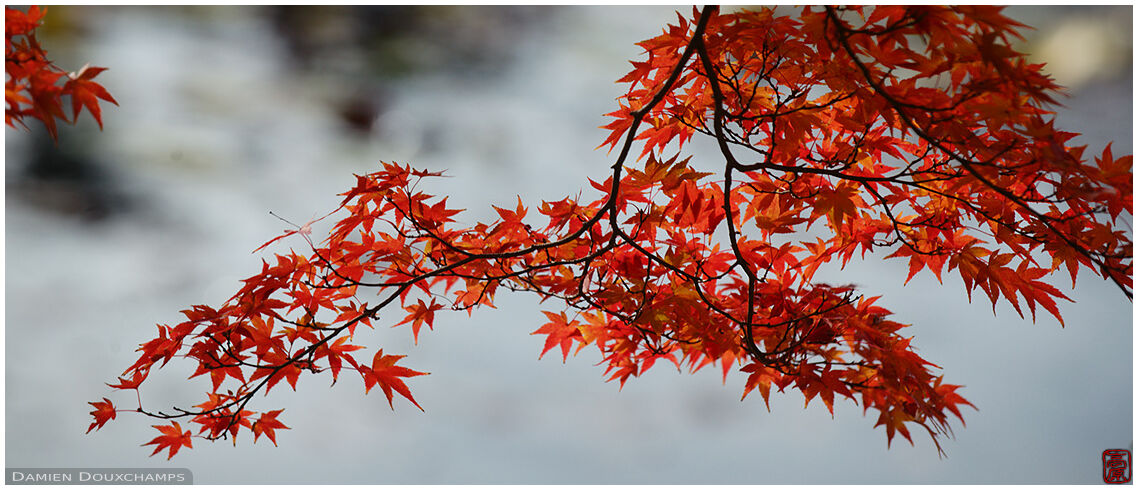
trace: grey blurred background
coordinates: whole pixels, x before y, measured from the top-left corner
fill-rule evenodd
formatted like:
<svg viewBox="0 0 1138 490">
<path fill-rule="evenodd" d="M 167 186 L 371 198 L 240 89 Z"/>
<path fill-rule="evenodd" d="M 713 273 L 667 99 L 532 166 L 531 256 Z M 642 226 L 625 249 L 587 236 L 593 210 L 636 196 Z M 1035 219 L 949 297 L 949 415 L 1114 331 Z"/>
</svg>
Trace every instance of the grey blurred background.
<svg viewBox="0 0 1138 490">
<path fill-rule="evenodd" d="M 915 448 L 899 437 L 887 450 L 884 433 L 850 401 L 837 402 L 833 419 L 819 401 L 804 410 L 799 392 L 773 395 L 769 414 L 758 395 L 739 402 L 744 376 L 705 371 L 691 375 L 660 366 L 623 387 L 604 382 L 595 349 L 562 363 L 553 356 L 537 361 L 544 339 L 527 335 L 545 321 L 534 297 L 503 292 L 494 309 L 440 316 L 414 347 L 408 330 L 380 328 L 359 338 L 365 345 L 408 356 L 405 365 L 431 374 L 408 382 L 425 413 L 398 399 L 393 413 L 381 393 L 368 395 L 351 375 L 330 389 L 325 376 L 301 379 L 296 392 L 278 388 L 257 409 L 286 408 L 277 447 L 243 436 L 236 445 L 199 441 L 169 462 L 139 445 L 155 436 L 151 420 L 125 412 L 100 431 L 86 435 L 91 401 L 112 393 L 105 385 L 134 360 L 134 349 L 191 304 L 219 304 L 260 267 L 261 256 L 248 253 L 284 227 L 269 211 L 301 223 L 332 209 L 357 174 L 375 170 L 379 160 L 405 162 L 452 176 L 427 183 L 423 189 L 468 210 L 465 222 L 493 218 L 492 205 L 553 200 L 587 190 L 587 177 L 604 178 L 612 157 L 595 148 L 606 135 L 599 127 L 624 88 L 614 83 L 642 53 L 633 43 L 653 36 L 676 17 L 672 7 L 51 7 L 39 38 L 58 66 L 74 70 L 86 63 L 111 68 L 97 79 L 119 100 L 119 108 L 105 103 L 103 132 L 86 115 L 53 145 L 42 131 L 5 130 L 5 462 L 8 467 L 187 467 L 199 483 L 686 483 L 1099 483 L 1103 449 L 1133 446 L 1133 307 L 1116 288 L 1084 271 L 1064 311 L 1066 329 L 1044 314 L 1033 325 L 1003 303 L 993 310 L 981 294 L 971 305 L 955 272 L 941 286 L 926 272 L 902 288 L 908 264 L 871 258 L 828 274 L 859 285 L 906 324 L 921 355 L 938 364 L 974 405 L 941 460 L 925 435 L 914 433 Z M 1132 8 L 1117 7 L 1012 7 L 1009 13 L 1034 27 L 1023 46 L 1071 91 L 1057 121 L 1096 154 L 1113 139 L 1115 155 L 1132 153 Z M 197 402 L 209 381 L 185 381 L 193 366 L 175 361 L 150 379 L 143 403 L 154 409 Z M 110 397 L 124 409 L 135 403 L 129 392 Z"/>
</svg>

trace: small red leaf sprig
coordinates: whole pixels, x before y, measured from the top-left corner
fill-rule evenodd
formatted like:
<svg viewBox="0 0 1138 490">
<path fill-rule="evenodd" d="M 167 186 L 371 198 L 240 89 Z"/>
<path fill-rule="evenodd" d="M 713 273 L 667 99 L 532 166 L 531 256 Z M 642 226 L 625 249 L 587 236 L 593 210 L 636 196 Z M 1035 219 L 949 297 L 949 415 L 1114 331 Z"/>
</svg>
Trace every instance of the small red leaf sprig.
<svg viewBox="0 0 1138 490">
<path fill-rule="evenodd" d="M 41 23 L 47 9 L 32 5 L 26 12 L 6 7 L 5 12 L 6 55 L 5 60 L 6 81 L 5 88 L 5 121 L 8 126 L 15 127 L 17 123 L 27 129 L 25 118 L 39 119 L 54 140 L 58 137 L 56 119 L 71 124 L 77 122 L 80 113 L 85 107 L 102 129 L 101 111 L 98 99 L 119 105 L 108 91 L 93 79 L 107 68 L 86 66 L 76 72 L 68 73 L 53 64 L 36 38 L 35 30 Z M 70 116 L 64 108 L 64 97 L 70 98 Z"/>
</svg>

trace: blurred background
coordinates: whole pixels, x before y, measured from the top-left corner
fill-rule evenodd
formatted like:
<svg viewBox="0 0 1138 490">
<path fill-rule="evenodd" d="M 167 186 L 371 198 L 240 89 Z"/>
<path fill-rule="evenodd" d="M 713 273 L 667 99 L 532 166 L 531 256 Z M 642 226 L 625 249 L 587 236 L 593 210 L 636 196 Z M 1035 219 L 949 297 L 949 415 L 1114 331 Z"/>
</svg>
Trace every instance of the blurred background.
<svg viewBox="0 0 1138 490">
<path fill-rule="evenodd" d="M 922 356 L 937 364 L 980 411 L 967 411 L 942 460 L 922 433 L 887 450 L 884 433 L 849 400 L 836 403 L 833 418 L 819 402 L 804 410 L 799 392 L 773 395 L 769 414 L 758 395 L 739 401 L 745 376 L 707 371 L 692 375 L 658 367 L 624 386 L 604 382 L 597 352 L 589 349 L 567 363 L 537 359 L 544 337 L 527 335 L 545 321 L 534 297 L 503 292 L 495 309 L 440 316 L 414 347 L 408 330 L 379 328 L 359 339 L 366 346 L 409 356 L 403 364 L 433 374 L 408 381 L 425 414 L 398 399 L 393 413 L 380 393 L 368 395 L 351 375 L 329 389 L 326 377 L 302 378 L 297 391 L 276 390 L 255 409 L 287 408 L 281 418 L 292 430 L 277 432 L 280 448 L 242 436 L 236 445 L 198 441 L 170 462 L 139 445 L 155 437 L 154 421 L 129 412 L 87 436 L 89 402 L 109 395 L 119 407 L 131 408 L 134 396 L 105 387 L 137 357 L 134 349 L 191 304 L 220 304 L 260 267 L 261 256 L 248 253 L 287 226 L 268 212 L 302 223 L 333 209 L 358 175 L 375 170 L 382 159 L 448 173 L 422 189 L 469 211 L 461 218 L 468 223 L 495 217 L 490 206 L 558 199 L 586 190 L 586 177 L 604 178 L 613 157 L 595 148 L 606 135 L 599 127 L 624 88 L 614 83 L 643 52 L 634 43 L 656 35 L 676 17 L 674 7 L 51 7 L 38 38 L 58 66 L 71 70 L 89 64 L 110 68 L 98 78 L 120 105 L 103 104 L 104 131 L 86 115 L 52 144 L 41 127 L 5 130 L 5 462 L 8 467 L 184 467 L 193 470 L 195 483 L 682 484 L 719 483 L 1100 483 L 1102 450 L 1133 446 L 1133 305 L 1113 286 L 1085 271 L 1064 312 L 1066 329 L 1047 316 L 1022 321 L 1005 302 L 993 310 L 982 295 L 971 305 L 956 274 L 946 275 L 944 287 L 924 273 L 902 288 L 908 264 L 871 258 L 831 273 L 875 296 L 903 322 Z M 1057 123 L 1097 154 L 1111 140 L 1116 155 L 1132 153 L 1132 7 L 1010 7 L 1009 15 L 1035 27 L 1021 46 L 1070 89 Z M 196 403 L 209 381 L 185 381 L 193 366 L 175 361 L 148 381 L 143 404 L 152 409 Z M 328 222 L 313 227 L 317 237 L 328 230 Z"/>
</svg>

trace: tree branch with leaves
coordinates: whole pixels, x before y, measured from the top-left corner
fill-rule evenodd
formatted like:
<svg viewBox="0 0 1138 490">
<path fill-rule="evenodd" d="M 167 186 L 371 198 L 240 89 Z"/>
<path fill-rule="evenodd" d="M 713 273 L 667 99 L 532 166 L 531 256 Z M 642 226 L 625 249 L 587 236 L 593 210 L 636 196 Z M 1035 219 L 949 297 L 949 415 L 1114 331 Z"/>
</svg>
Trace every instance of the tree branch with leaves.
<svg viewBox="0 0 1138 490">
<path fill-rule="evenodd" d="M 174 360 L 195 367 L 193 377 L 209 375 L 212 387 L 198 406 L 157 410 L 141 406 L 117 410 L 108 398 L 93 403 L 96 429 L 123 411 L 172 420 L 150 444 L 173 455 L 195 437 L 226 440 L 248 430 L 275 443 L 281 409 L 262 411 L 251 402 L 286 381 L 294 390 L 301 376 L 358 374 L 367 392 L 378 385 L 393 408 L 396 393 L 419 408 L 405 380 L 425 374 L 401 365 L 405 356 L 370 350 L 354 341 L 359 326 L 408 325 L 416 342 L 423 326 L 432 328 L 440 310 L 469 311 L 490 304 L 501 289 L 536 293 L 550 308 L 534 334 L 546 337 L 542 355 L 557 348 L 564 358 L 590 346 L 599 350 L 607 379 L 624 383 L 662 361 L 694 371 L 708 367 L 747 374 L 742 397 L 757 389 L 766 402 L 774 389 L 802 391 L 807 403 L 818 397 L 831 412 L 839 395 L 875 412 L 890 442 L 897 432 L 911 442 L 911 428 L 923 427 L 936 445 L 968 403 L 912 346 L 879 298 L 863 296 L 854 286 L 815 281 L 818 268 L 872 252 L 909 262 L 908 280 L 923 270 L 959 273 L 970 296 L 978 287 L 994 305 L 1007 300 L 1021 316 L 1040 307 L 1062 323 L 1058 301 L 1068 299 L 1052 284 L 1065 269 L 1073 284 L 1082 268 L 1115 283 L 1128 299 L 1132 294 L 1131 236 L 1121 227 L 1132 214 L 1132 159 L 1113 155 L 1109 146 L 1091 163 L 1083 157 L 1086 148 L 1067 146 L 1075 134 L 1056 130 L 1050 107 L 1060 87 L 1009 45 L 1020 25 L 993 7 L 810 7 L 793 16 L 766 9 L 721 13 L 717 7 L 698 9 L 640 45 L 647 53 L 620 82 L 629 86 L 611 117 L 602 147 L 618 150 L 605 181 L 590 181 L 594 195 L 496 209 L 499 219 L 464 227 L 446 200 L 420 190 L 439 174 L 388 162 L 344 193 L 327 237 L 314 241 L 309 222 L 267 242 L 261 250 L 300 234 L 302 251 L 275 253 L 228 301 L 217 307 L 194 305 L 139 348 L 140 356 L 110 387 L 137 393 L 150 376 Z M 684 155 L 684 146 L 698 133 L 716 141 L 719 155 Z"/>
</svg>

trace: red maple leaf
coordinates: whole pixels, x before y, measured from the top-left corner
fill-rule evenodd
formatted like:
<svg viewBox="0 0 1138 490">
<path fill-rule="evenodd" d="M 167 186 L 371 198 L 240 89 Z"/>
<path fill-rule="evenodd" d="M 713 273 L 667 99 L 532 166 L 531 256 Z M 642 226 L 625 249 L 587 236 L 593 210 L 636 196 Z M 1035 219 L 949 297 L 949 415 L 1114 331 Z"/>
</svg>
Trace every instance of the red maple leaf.
<svg viewBox="0 0 1138 490">
<path fill-rule="evenodd" d="M 77 120 L 79 114 L 82 108 L 86 107 L 102 130 L 101 112 L 97 98 L 119 105 L 104 87 L 91 80 L 107 68 L 84 66 L 77 74 L 73 75 L 69 81 L 63 86 L 63 91 L 70 94 L 73 114 L 73 120 Z"/>
<path fill-rule="evenodd" d="M 87 402 L 96 409 L 90 413 L 96 420 L 88 427 L 87 434 L 93 429 L 100 429 L 107 421 L 115 419 L 116 415 L 116 410 L 111 401 L 104 397 L 103 401 Z"/>
<path fill-rule="evenodd" d="M 371 368 L 362 366 L 358 369 L 363 374 L 365 385 L 365 392 L 369 392 L 371 388 L 378 384 L 385 394 L 391 407 L 393 408 L 393 398 L 392 389 L 410 401 L 421 410 L 424 410 L 414 399 L 405 383 L 400 378 L 424 375 L 429 373 L 419 372 L 403 367 L 395 366 L 396 362 L 405 357 L 396 355 L 384 355 L 381 348 L 374 356 Z"/>
<path fill-rule="evenodd" d="M 152 445 L 157 445 L 151 456 L 155 455 L 164 449 L 169 448 L 169 453 L 168 460 L 172 459 L 182 446 L 192 448 L 192 433 L 188 430 L 183 432 L 178 422 L 174 421 L 171 425 L 156 425 L 152 426 L 164 434 L 141 446 Z"/>
<path fill-rule="evenodd" d="M 257 421 L 253 423 L 252 428 L 254 435 L 254 442 L 258 439 L 261 434 L 265 434 L 276 447 L 277 444 L 275 437 L 275 429 L 290 429 L 275 418 L 284 410 L 274 410 L 262 414 Z"/>
<path fill-rule="evenodd" d="M 543 312 L 551 321 L 530 334 L 533 335 L 543 334 L 547 335 L 543 350 L 539 356 L 539 360 L 542 357 L 555 346 L 560 345 L 563 355 L 563 362 L 567 361 L 567 356 L 572 345 L 575 340 L 583 342 L 583 337 L 578 328 L 579 324 L 577 321 L 569 322 L 564 312 L 557 313 Z"/>
</svg>

